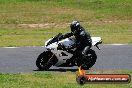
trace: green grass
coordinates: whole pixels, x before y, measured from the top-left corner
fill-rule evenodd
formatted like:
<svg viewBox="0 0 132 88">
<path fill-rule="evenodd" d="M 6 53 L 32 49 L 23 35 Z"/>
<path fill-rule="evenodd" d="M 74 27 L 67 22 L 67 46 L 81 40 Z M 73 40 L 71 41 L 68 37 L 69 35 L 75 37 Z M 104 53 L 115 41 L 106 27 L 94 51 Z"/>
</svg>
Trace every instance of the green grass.
<svg viewBox="0 0 132 88">
<path fill-rule="evenodd" d="M 62 22 L 71 22 L 71 20 L 78 19 L 78 20 L 88 22 L 88 21 L 107 20 L 131 20 L 132 18 L 132 4 L 131 6 L 132 2 L 131 0 L 91 0 L 51 0 L 50 1 L 48 0 L 0 0 L 0 9 L 1 17 L 0 23 L 4 23 L 8 24 L 11 23 L 15 24 L 20 23 L 36 23 L 53 22 L 57 23 Z"/>
<path fill-rule="evenodd" d="M 47 39 L 54 36 L 60 32 L 64 34 L 70 31 L 68 27 L 64 28 L 58 28 L 54 27 L 52 28 L 11 28 L 11 26 L 9 30 L 9 28 L 2 28 L 0 31 L 0 45 L 1 47 L 8 46 L 42 46 Z M 107 23 L 99 24 L 100 23 L 94 24 L 85 24 L 84 22 L 83 26 L 84 24 L 86 29 L 87 27 L 87 32 L 88 30 L 91 34 L 91 36 L 98 36 L 102 37 L 103 41 L 103 43 L 108 44 L 113 43 L 117 43 L 132 44 L 132 30 L 131 32 L 132 27 L 128 22 L 124 22 L 122 23 L 115 23 L 117 24 L 111 23 L 112 24 Z"/>
<path fill-rule="evenodd" d="M 65 33 L 70 32 L 68 24 L 69 23 L 73 20 L 79 20 L 84 27 L 85 28 L 91 33 L 91 36 L 101 36 L 105 44 L 112 43 L 123 43 L 132 44 L 132 0 L 0 0 L 0 47 L 9 46 L 42 46 L 44 43 L 44 41 L 60 32 Z M 132 88 L 132 83 L 128 84 L 89 84 L 82 86 L 78 85 L 75 80 L 76 76 L 76 74 L 71 72 L 35 72 L 31 73 L 27 73 L 9 74 L 4 74 L 0 73 L 0 88 L 81 88 L 117 88 Z M 98 73 L 126 73 L 132 75 L 132 71 L 121 71 L 117 72 L 95 72 Z M 42 26 L 43 27 L 31 25 L 33 24 L 42 24 Z"/>
<path fill-rule="evenodd" d="M 132 1 L 130 0 L 0 0 L 0 47 L 7 46 L 39 46 L 43 45 L 43 42 L 48 39 L 48 38 L 53 36 L 59 32 L 65 33 L 70 32 L 69 23 L 73 20 L 79 20 L 84 27 L 85 28 L 91 33 L 91 36 L 102 36 L 104 44 L 117 43 L 132 44 Z M 42 26 L 34 26 L 34 24 L 42 24 Z"/>
<path fill-rule="evenodd" d="M 87 84 L 82 86 L 78 84 L 77 85 L 76 78 L 76 73 L 74 72 L 34 72 L 32 73 L 26 73 L 10 74 L 0 74 L 0 87 L 3 88 L 130 88 L 132 87 L 132 83 L 126 84 Z M 132 75 L 132 71 L 108 71 L 106 72 L 90 72 L 89 74 L 93 73 L 95 74 L 99 73 L 100 74 L 111 74 L 109 73 L 116 74 L 114 73 L 118 74 L 120 73 L 121 74 L 128 74 Z"/>
</svg>

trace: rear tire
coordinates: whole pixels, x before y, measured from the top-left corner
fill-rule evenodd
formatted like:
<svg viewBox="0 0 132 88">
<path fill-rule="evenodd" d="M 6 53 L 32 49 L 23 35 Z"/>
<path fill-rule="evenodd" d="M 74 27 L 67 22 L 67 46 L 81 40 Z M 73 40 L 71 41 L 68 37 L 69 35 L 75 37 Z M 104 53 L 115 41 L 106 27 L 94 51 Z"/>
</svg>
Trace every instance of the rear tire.
<svg viewBox="0 0 132 88">
<path fill-rule="evenodd" d="M 53 53 L 48 51 L 45 51 L 39 55 L 36 61 L 36 66 L 37 66 L 39 70 L 48 70 L 51 66 L 55 64 L 56 61 L 53 60 L 55 60 L 55 54 L 50 62 L 49 59 L 52 57 Z M 53 62 L 54 61 L 54 64 Z"/>
<path fill-rule="evenodd" d="M 82 70 L 83 69 L 88 70 L 90 68 L 95 64 L 97 57 L 97 56 L 94 50 L 90 49 L 87 53 L 87 56 L 84 58 L 82 58 L 81 63 Z"/>
</svg>

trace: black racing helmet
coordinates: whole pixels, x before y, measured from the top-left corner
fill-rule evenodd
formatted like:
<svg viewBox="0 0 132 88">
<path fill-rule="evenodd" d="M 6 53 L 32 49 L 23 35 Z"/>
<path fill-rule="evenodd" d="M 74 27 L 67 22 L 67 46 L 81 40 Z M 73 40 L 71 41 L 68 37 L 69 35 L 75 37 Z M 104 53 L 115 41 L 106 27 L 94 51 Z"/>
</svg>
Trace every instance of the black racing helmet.
<svg viewBox="0 0 132 88">
<path fill-rule="evenodd" d="M 70 26 L 72 34 L 73 32 L 74 34 L 74 32 L 79 30 L 80 28 L 80 22 L 78 21 L 73 21 Z"/>
</svg>

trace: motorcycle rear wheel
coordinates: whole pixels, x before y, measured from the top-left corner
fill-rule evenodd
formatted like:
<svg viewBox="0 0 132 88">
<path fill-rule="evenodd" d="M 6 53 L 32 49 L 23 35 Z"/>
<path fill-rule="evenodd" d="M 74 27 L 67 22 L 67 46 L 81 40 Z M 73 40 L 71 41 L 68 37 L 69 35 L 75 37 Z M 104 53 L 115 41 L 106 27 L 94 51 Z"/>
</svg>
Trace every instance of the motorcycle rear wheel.
<svg viewBox="0 0 132 88">
<path fill-rule="evenodd" d="M 55 56 L 54 57 L 52 52 L 49 52 L 49 51 L 45 51 L 39 55 L 36 61 L 36 65 L 38 67 L 39 70 L 48 70 L 51 66 L 54 65 L 54 64 L 56 61 L 53 61 L 53 59 L 55 59 Z M 51 57 L 54 58 L 51 60 Z M 49 61 L 49 58 L 51 61 Z M 53 63 L 54 62 L 54 63 Z"/>
<path fill-rule="evenodd" d="M 87 53 L 87 56 L 86 57 L 81 59 L 81 68 L 87 70 L 92 67 L 95 63 L 97 58 L 97 56 L 94 50 L 90 49 Z"/>
</svg>

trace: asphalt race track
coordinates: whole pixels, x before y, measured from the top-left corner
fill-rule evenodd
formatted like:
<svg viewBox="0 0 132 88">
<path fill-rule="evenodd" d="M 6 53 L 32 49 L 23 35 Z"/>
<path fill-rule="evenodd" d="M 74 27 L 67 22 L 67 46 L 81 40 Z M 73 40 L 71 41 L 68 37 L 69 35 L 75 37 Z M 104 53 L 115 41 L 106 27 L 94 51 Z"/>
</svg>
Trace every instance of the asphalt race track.
<svg viewBox="0 0 132 88">
<path fill-rule="evenodd" d="M 35 64 L 36 59 L 39 54 L 44 51 L 44 48 L 42 47 L 23 47 L 15 48 L 11 47 L 5 48 L 7 47 L 2 47 L 4 48 L 0 48 L 0 73 L 13 73 L 26 72 L 30 72 L 37 71 L 37 68 Z M 93 70 L 103 71 L 108 70 L 132 70 L 132 45 L 100 45 L 101 50 L 96 49 L 98 48 L 92 48 L 96 51 L 98 58 L 96 64 L 90 69 Z M 62 68 L 54 67 L 54 66 L 48 71 L 65 71 L 70 70 L 72 71 L 77 70 L 77 67 L 70 67 L 66 68 L 60 67 Z"/>
</svg>

